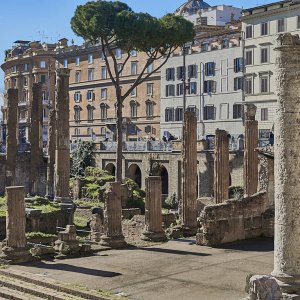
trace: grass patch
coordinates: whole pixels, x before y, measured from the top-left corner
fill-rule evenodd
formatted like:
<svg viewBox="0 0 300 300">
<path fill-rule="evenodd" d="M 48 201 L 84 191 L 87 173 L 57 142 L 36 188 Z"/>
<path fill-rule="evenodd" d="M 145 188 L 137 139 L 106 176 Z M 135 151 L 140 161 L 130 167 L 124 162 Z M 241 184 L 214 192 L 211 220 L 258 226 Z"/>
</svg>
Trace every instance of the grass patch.
<svg viewBox="0 0 300 300">
<path fill-rule="evenodd" d="M 49 213 L 54 212 L 62 210 L 61 209 L 58 203 L 53 202 L 49 201 L 49 199 L 37 196 L 37 197 L 32 198 L 27 200 L 26 202 L 26 206 L 27 208 L 38 209 L 42 211 L 42 213 Z"/>
<path fill-rule="evenodd" d="M 74 224 L 76 227 L 76 228 L 80 230 L 81 229 L 83 230 L 88 228 L 88 223 L 89 219 L 87 217 L 81 216 L 75 214 L 74 219 Z"/>
<path fill-rule="evenodd" d="M 104 203 L 100 201 L 91 201 L 79 200 L 80 199 L 74 201 L 74 203 L 78 206 L 82 206 L 91 208 L 93 207 L 97 207 L 104 208 Z"/>
<path fill-rule="evenodd" d="M 6 217 L 6 210 L 4 210 L 0 209 L 0 217 Z"/>
<path fill-rule="evenodd" d="M 29 238 L 54 238 L 58 236 L 54 234 L 49 234 L 41 232 L 28 232 L 30 233 L 26 233 L 26 237 Z"/>
</svg>

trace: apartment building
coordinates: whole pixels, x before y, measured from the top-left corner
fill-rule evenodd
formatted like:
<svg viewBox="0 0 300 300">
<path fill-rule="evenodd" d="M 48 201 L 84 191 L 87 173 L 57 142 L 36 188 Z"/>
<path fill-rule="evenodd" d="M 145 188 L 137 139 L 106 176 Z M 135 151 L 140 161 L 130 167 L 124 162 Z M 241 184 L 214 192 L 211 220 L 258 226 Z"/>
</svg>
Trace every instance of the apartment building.
<svg viewBox="0 0 300 300">
<path fill-rule="evenodd" d="M 242 122 L 243 80 L 243 50 L 241 41 L 240 26 L 240 22 L 226 26 L 211 26 L 197 25 L 196 28 L 197 35 L 194 44 L 188 46 L 185 57 L 186 63 L 186 69 L 183 65 L 183 51 L 176 52 L 166 64 L 161 71 L 162 75 L 161 82 L 161 135 L 169 136 L 171 134 L 177 138 L 182 139 L 183 101 L 183 79 L 184 71 L 187 81 L 186 110 L 196 112 L 198 121 L 197 126 L 198 140 L 206 135 L 214 135 L 217 128 L 227 130 L 233 137 L 237 138 L 244 131 Z"/>
<path fill-rule="evenodd" d="M 72 46 L 59 49 L 57 56 L 58 63 L 62 66 L 70 69 L 70 132 L 72 140 L 87 140 L 92 139 L 95 141 L 113 141 L 116 137 L 116 108 L 115 110 L 116 99 L 115 90 L 108 73 L 100 45 L 92 45 L 86 43 L 80 46 L 72 45 Z M 159 138 L 160 134 L 160 72 L 156 72 L 143 83 L 136 88 L 124 102 L 123 107 L 123 139 L 133 141 L 148 138 Z M 122 90 L 126 91 L 132 85 L 146 63 L 148 58 L 146 54 L 132 50 L 129 59 L 126 63 L 121 75 Z M 121 68 L 125 61 L 127 56 L 121 49 L 115 48 L 115 55 Z M 151 72 L 159 62 L 156 62 L 148 67 L 147 72 Z M 111 56 L 107 59 L 111 62 Z"/>
<path fill-rule="evenodd" d="M 48 114 L 53 102 L 55 90 L 55 53 L 56 44 L 47 44 L 45 43 L 17 40 L 13 45 L 11 49 L 6 50 L 5 55 L 5 61 L 1 66 L 1 67 L 5 74 L 4 80 L 5 92 L 10 88 L 17 88 L 19 93 L 18 97 L 19 121 L 19 143 L 25 143 L 29 141 L 30 121 L 31 115 L 32 93 L 32 87 L 34 82 L 41 82 L 43 85 L 43 92 L 41 101 L 43 101 L 43 140 L 47 141 L 48 121 Z M 2 121 L 2 136 L 4 143 L 6 139 L 6 131 L 7 117 L 6 113 L 7 105 L 7 99 L 4 94 L 4 103 L 2 107 L 3 120 Z"/>
<path fill-rule="evenodd" d="M 245 79 L 244 83 L 245 97 L 245 101 L 257 105 L 257 118 L 259 122 L 259 137 L 262 142 L 267 141 L 270 133 L 273 129 L 277 97 L 275 92 L 276 88 L 275 83 L 275 60 L 276 54 L 274 50 L 276 39 L 280 33 L 289 32 L 296 34 L 300 34 L 300 3 L 296 1 L 282 1 L 278 2 L 243 10 L 242 23 L 242 28 L 245 47 L 244 51 L 245 61 Z"/>
</svg>

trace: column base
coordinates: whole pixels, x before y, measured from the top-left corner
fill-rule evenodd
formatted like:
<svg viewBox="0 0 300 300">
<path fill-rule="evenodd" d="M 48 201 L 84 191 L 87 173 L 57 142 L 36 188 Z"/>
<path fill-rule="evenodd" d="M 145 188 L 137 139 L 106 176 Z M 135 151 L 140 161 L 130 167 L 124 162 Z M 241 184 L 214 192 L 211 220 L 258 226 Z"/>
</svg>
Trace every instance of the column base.
<svg viewBox="0 0 300 300">
<path fill-rule="evenodd" d="M 110 237 L 106 235 L 103 235 L 101 236 L 100 245 L 107 247 L 109 247 L 115 249 L 125 248 L 127 245 L 126 241 L 125 240 L 123 235 L 116 236 Z"/>
<path fill-rule="evenodd" d="M 196 236 L 198 228 L 196 227 L 186 227 L 182 226 L 182 229 L 183 237 L 191 237 Z"/>
<path fill-rule="evenodd" d="M 291 275 L 286 274 L 282 273 L 278 274 L 277 272 L 272 272 L 272 276 L 276 278 L 277 282 L 281 289 L 286 300 L 293 299 L 300 299 L 300 279 L 300 275 L 291 276 Z M 298 296 L 299 298 L 295 298 L 295 296 Z"/>
<path fill-rule="evenodd" d="M 164 242 L 168 241 L 168 240 L 164 231 L 160 232 L 153 232 L 145 231 L 142 233 L 141 240 L 145 241 L 160 242 Z"/>
<path fill-rule="evenodd" d="M 72 204 L 73 202 L 70 197 L 61 197 L 55 196 L 54 198 L 54 202 L 61 203 Z"/>
<path fill-rule="evenodd" d="M 7 264 L 19 264 L 34 261 L 35 259 L 31 254 L 29 250 L 30 250 L 29 247 L 20 248 L 16 248 L 5 246 L 2 249 L 2 253 L 0 253 L 0 262 Z"/>
</svg>

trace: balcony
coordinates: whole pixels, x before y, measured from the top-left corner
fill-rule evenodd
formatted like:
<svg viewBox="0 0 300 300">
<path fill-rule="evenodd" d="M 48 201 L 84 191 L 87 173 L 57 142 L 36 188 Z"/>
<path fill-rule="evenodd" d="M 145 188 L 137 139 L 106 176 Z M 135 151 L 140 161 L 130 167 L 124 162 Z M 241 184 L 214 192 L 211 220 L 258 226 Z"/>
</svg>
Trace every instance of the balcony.
<svg viewBox="0 0 300 300">
<path fill-rule="evenodd" d="M 21 107 L 28 106 L 29 104 L 27 100 L 21 100 L 18 102 L 18 106 Z"/>
</svg>

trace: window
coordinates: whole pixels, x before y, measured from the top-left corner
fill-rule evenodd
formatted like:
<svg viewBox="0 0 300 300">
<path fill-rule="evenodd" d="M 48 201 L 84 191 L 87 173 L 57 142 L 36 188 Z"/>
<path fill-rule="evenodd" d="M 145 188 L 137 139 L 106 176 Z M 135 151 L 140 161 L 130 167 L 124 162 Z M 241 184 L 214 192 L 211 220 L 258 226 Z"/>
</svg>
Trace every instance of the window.
<svg viewBox="0 0 300 300">
<path fill-rule="evenodd" d="M 197 110 L 196 106 L 188 106 L 187 109 L 188 112 L 193 112 L 196 114 L 197 120 L 199 116 L 198 115 L 198 108 Z"/>
<path fill-rule="evenodd" d="M 268 23 L 266 22 L 262 23 L 261 24 L 261 36 L 266 35 L 268 35 Z"/>
<path fill-rule="evenodd" d="M 24 86 L 28 86 L 28 79 L 29 78 L 25 77 L 23 79 L 23 84 Z"/>
<path fill-rule="evenodd" d="M 233 107 L 233 119 L 238 119 L 242 118 L 242 105 L 240 104 L 234 104 Z"/>
<path fill-rule="evenodd" d="M 79 83 L 81 79 L 81 75 L 80 71 L 76 71 L 75 74 L 75 82 L 78 83 Z"/>
<path fill-rule="evenodd" d="M 242 90 L 243 86 L 243 77 L 235 77 L 234 80 L 234 91 Z"/>
<path fill-rule="evenodd" d="M 188 68 L 188 78 L 196 78 L 197 76 L 197 65 L 189 65 Z"/>
<path fill-rule="evenodd" d="M 151 64 L 147 66 L 147 73 L 149 73 L 153 72 L 154 67 L 153 69 L 153 63 L 151 63 Z"/>
<path fill-rule="evenodd" d="M 79 136 L 80 134 L 80 129 L 79 128 L 75 128 L 74 130 L 74 134 L 75 136 Z"/>
<path fill-rule="evenodd" d="M 132 97 L 136 97 L 137 95 L 137 88 L 136 87 L 131 91 L 131 95 Z"/>
<path fill-rule="evenodd" d="M 103 103 L 101 104 L 100 105 L 100 118 L 103 119 L 107 119 L 107 105 Z"/>
<path fill-rule="evenodd" d="M 132 50 L 131 49 L 130 54 L 132 57 L 136 57 L 137 55 L 137 51 L 136 50 Z"/>
<path fill-rule="evenodd" d="M 120 48 L 116 48 L 118 49 L 115 49 L 115 56 L 117 59 L 121 59 L 122 56 L 122 52 Z"/>
<path fill-rule="evenodd" d="M 253 89 L 252 82 L 252 77 L 247 77 L 249 78 L 245 78 L 245 94 L 252 94 Z"/>
<path fill-rule="evenodd" d="M 215 74 L 215 63 L 213 62 L 207 62 L 209 63 L 205 63 L 205 75 L 208 76 L 214 76 Z"/>
<path fill-rule="evenodd" d="M 251 65 L 253 64 L 252 55 L 253 51 L 251 50 L 246 50 L 245 53 L 246 61 L 245 59 L 245 64 L 247 65 Z"/>
<path fill-rule="evenodd" d="M 268 108 L 262 108 L 261 111 L 261 121 L 268 121 Z"/>
<path fill-rule="evenodd" d="M 80 57 L 76 57 L 75 60 L 76 67 L 77 66 L 81 65 L 80 64 Z"/>
<path fill-rule="evenodd" d="M 26 73 L 29 69 L 29 64 L 24 64 L 23 67 L 23 69 Z"/>
<path fill-rule="evenodd" d="M 80 112 L 81 108 L 79 106 L 75 106 L 74 109 L 74 117 L 75 121 L 80 121 Z"/>
<path fill-rule="evenodd" d="M 222 48 L 229 48 L 229 39 L 227 38 L 223 40 L 222 44 Z"/>
<path fill-rule="evenodd" d="M 204 93 L 216 93 L 216 81 L 210 80 L 206 80 L 208 81 L 204 81 Z"/>
<path fill-rule="evenodd" d="M 74 95 L 74 101 L 77 103 L 81 101 L 81 94 L 78 90 L 78 92 L 75 92 Z"/>
<path fill-rule="evenodd" d="M 207 17 L 200 17 L 200 24 L 203 25 L 209 25 L 207 24 L 208 18 Z"/>
<path fill-rule="evenodd" d="M 181 107 L 177 107 L 175 110 L 175 121 L 182 121 L 183 119 L 183 108 Z"/>
<path fill-rule="evenodd" d="M 299 30 L 300 26 L 300 16 L 297 16 L 297 27 Z"/>
<path fill-rule="evenodd" d="M 228 119 L 228 105 L 229 107 L 228 103 L 221 103 L 220 106 L 219 118 L 220 120 L 224 120 Z"/>
<path fill-rule="evenodd" d="M 93 121 L 93 117 L 94 107 L 89 105 L 87 107 L 87 117 L 88 121 Z"/>
<path fill-rule="evenodd" d="M 277 20 L 277 30 L 278 34 L 280 32 L 284 32 L 285 30 L 285 19 L 281 19 Z"/>
<path fill-rule="evenodd" d="M 239 58 L 235 58 L 234 61 L 234 71 L 235 73 L 242 72 L 243 66 L 243 58 L 241 57 Z"/>
<path fill-rule="evenodd" d="M 64 68 L 68 68 L 68 61 L 69 60 L 65 59 L 64 58 L 63 63 Z"/>
<path fill-rule="evenodd" d="M 175 80 L 175 68 L 167 68 L 166 71 L 166 80 L 168 81 Z"/>
<path fill-rule="evenodd" d="M 88 69 L 88 81 L 92 81 L 94 78 L 94 70 L 92 69 Z"/>
<path fill-rule="evenodd" d="M 87 93 L 87 100 L 89 101 L 93 101 L 94 99 L 94 94 L 93 90 L 88 90 Z"/>
<path fill-rule="evenodd" d="M 47 98 L 46 91 L 42 91 L 42 100 L 46 100 Z"/>
<path fill-rule="evenodd" d="M 209 49 L 209 43 L 205 42 L 206 43 L 202 43 L 201 50 L 204 51 L 208 51 Z"/>
<path fill-rule="evenodd" d="M 216 107 L 215 109 L 214 105 L 206 105 L 208 106 L 204 106 L 204 120 L 215 120 L 216 116 Z"/>
<path fill-rule="evenodd" d="M 101 57 L 102 61 L 105 61 L 105 57 L 104 52 L 101 52 Z"/>
<path fill-rule="evenodd" d="M 269 91 L 269 77 L 268 75 L 264 75 L 260 77 L 260 92 L 263 93 L 268 93 Z"/>
<path fill-rule="evenodd" d="M 17 72 L 17 66 L 15 64 L 11 69 L 12 72 Z"/>
<path fill-rule="evenodd" d="M 136 118 L 137 116 L 137 105 L 136 101 L 130 101 L 130 106 L 131 118 Z"/>
<path fill-rule="evenodd" d="M 131 75 L 136 75 L 137 73 L 137 62 L 131 62 Z"/>
<path fill-rule="evenodd" d="M 101 69 L 101 79 L 106 79 L 107 77 L 107 70 L 106 66 L 102 66 Z"/>
<path fill-rule="evenodd" d="M 26 91 L 24 91 L 23 96 L 23 100 L 25 103 L 28 99 L 28 92 Z"/>
<path fill-rule="evenodd" d="M 93 132 L 91 128 L 87 128 L 87 134 L 88 136 L 92 136 Z"/>
<path fill-rule="evenodd" d="M 93 62 L 93 54 L 89 54 L 88 57 L 88 64 L 92 64 Z"/>
<path fill-rule="evenodd" d="M 46 75 L 41 75 L 40 78 L 40 83 L 45 84 L 46 82 Z"/>
<path fill-rule="evenodd" d="M 252 29 L 252 25 L 247 25 L 246 28 L 246 38 L 252 38 L 253 36 Z"/>
<path fill-rule="evenodd" d="M 190 82 L 189 87 L 189 94 L 197 94 L 197 82 Z"/>
<path fill-rule="evenodd" d="M 153 93 L 153 83 L 147 83 L 147 95 L 151 95 L 152 97 Z"/>
<path fill-rule="evenodd" d="M 107 89 L 106 88 L 102 88 L 101 91 L 101 97 L 102 101 L 103 99 L 107 99 Z"/>
<path fill-rule="evenodd" d="M 182 80 L 184 76 L 184 67 L 182 66 L 178 67 L 177 68 L 177 78 L 178 80 Z"/>
<path fill-rule="evenodd" d="M 146 102 L 146 117 L 148 118 L 152 118 L 154 114 L 154 105 L 152 101 L 148 100 Z"/>
<path fill-rule="evenodd" d="M 177 84 L 177 96 L 183 95 L 183 83 L 179 83 L 181 84 Z"/>
<path fill-rule="evenodd" d="M 267 63 L 269 59 L 268 58 L 268 48 L 261 48 L 261 63 Z"/>
<path fill-rule="evenodd" d="M 44 69 L 45 67 L 46 69 L 46 62 L 44 61 L 40 61 L 40 68 Z"/>
<path fill-rule="evenodd" d="M 166 108 L 165 111 L 165 122 L 169 122 L 174 121 L 174 108 Z"/>
<path fill-rule="evenodd" d="M 166 85 L 166 97 L 173 96 L 175 96 L 175 86 L 173 85 Z"/>
</svg>

